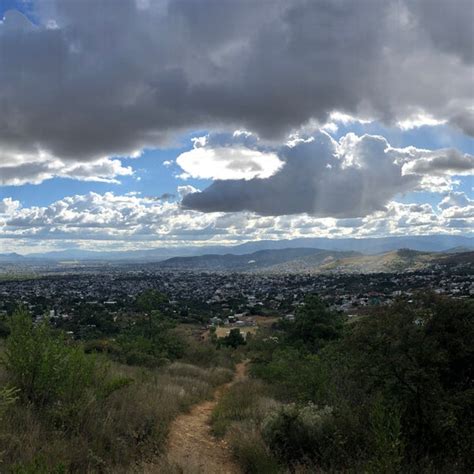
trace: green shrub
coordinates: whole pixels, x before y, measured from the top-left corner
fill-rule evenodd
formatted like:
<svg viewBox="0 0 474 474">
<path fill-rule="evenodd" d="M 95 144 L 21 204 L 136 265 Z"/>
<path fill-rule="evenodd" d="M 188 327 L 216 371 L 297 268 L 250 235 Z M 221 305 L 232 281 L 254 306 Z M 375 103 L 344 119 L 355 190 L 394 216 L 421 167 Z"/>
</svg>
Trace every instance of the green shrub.
<svg viewBox="0 0 474 474">
<path fill-rule="evenodd" d="M 400 471 L 403 459 L 403 444 L 401 440 L 401 432 L 400 415 L 394 406 L 387 406 L 386 402 L 381 396 L 377 396 L 374 401 L 369 419 L 370 427 L 371 448 L 372 457 L 367 466 L 367 470 L 371 473 L 396 473 Z"/>
<path fill-rule="evenodd" d="M 0 389 L 0 422 L 2 422 L 2 418 L 8 407 L 14 403 L 17 399 L 18 389 L 12 388 L 4 387 Z M 0 465 L 2 462 L 2 451 L 0 451 Z"/>
<path fill-rule="evenodd" d="M 251 374 L 270 384 L 274 390 L 276 396 L 285 401 L 292 401 L 311 402 L 318 403 L 326 400 L 329 385 L 328 374 L 325 367 L 321 362 L 319 355 L 307 354 L 303 354 L 295 348 L 286 346 L 282 346 L 274 349 L 267 360 L 258 360 L 251 365 Z"/>
<path fill-rule="evenodd" d="M 97 366 L 95 357 L 85 355 L 82 348 L 68 345 L 62 335 L 50 328 L 46 321 L 37 326 L 33 324 L 30 316 L 24 310 L 19 310 L 13 316 L 10 323 L 10 335 L 7 340 L 3 362 L 11 383 L 20 390 L 20 397 L 31 402 L 37 406 L 50 405 L 54 403 L 70 403 L 77 402 L 93 384 Z"/>
<path fill-rule="evenodd" d="M 126 387 L 134 382 L 133 378 L 121 376 L 115 376 L 117 377 L 112 377 L 104 381 L 98 392 L 98 396 L 104 399 L 111 395 L 114 392 L 122 388 Z"/>
<path fill-rule="evenodd" d="M 327 432 L 331 430 L 333 422 L 333 416 L 332 409 L 328 407 L 320 408 L 312 404 L 300 407 L 294 404 L 284 405 L 280 410 L 269 415 L 264 421 L 262 427 L 262 433 L 265 440 L 277 457 L 290 464 L 303 459 L 314 461 L 322 458 L 327 444 Z"/>
<path fill-rule="evenodd" d="M 221 345 L 234 348 L 235 350 L 238 346 L 242 345 L 245 345 L 246 343 L 245 339 L 238 328 L 234 328 L 232 329 L 231 329 L 228 335 L 219 341 Z"/>
</svg>

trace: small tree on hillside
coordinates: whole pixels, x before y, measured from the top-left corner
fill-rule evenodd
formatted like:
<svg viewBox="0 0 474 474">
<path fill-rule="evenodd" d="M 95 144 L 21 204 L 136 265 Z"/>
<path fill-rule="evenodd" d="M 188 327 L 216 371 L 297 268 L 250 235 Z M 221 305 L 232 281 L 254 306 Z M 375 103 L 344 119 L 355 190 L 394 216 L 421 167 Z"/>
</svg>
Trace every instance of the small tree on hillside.
<svg viewBox="0 0 474 474">
<path fill-rule="evenodd" d="M 244 345 L 246 343 L 245 339 L 238 328 L 235 328 L 230 330 L 229 335 L 223 338 L 222 341 L 223 344 L 229 347 L 236 348 L 240 345 Z"/>
<path fill-rule="evenodd" d="M 337 339 L 342 335 L 342 318 L 339 314 L 329 310 L 325 303 L 317 295 L 311 295 L 305 298 L 304 305 L 299 308 L 294 321 L 284 323 L 283 328 L 286 333 L 286 337 L 288 342 L 298 347 L 303 347 L 311 352 L 317 352 L 329 341 Z"/>
<path fill-rule="evenodd" d="M 36 326 L 33 323 L 31 317 L 25 309 L 18 309 L 12 317 L 10 323 L 10 334 L 6 343 L 5 353 L 2 360 L 11 383 L 20 390 L 19 394 L 22 399 L 31 402 L 37 406 L 41 406 L 54 403 L 64 404 L 79 401 L 84 393 L 93 383 L 97 367 L 95 358 L 85 355 L 81 348 L 67 344 L 63 334 L 51 328 L 46 321 Z"/>
</svg>

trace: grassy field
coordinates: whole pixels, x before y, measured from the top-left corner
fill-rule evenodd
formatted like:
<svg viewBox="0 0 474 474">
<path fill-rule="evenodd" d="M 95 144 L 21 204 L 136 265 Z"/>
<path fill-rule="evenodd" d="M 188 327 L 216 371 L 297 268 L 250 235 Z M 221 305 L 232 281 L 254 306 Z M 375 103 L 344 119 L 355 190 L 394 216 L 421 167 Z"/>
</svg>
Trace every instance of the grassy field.
<svg viewBox="0 0 474 474">
<path fill-rule="evenodd" d="M 228 336 L 231 329 L 239 329 L 242 335 L 246 338 L 248 334 L 256 334 L 259 328 L 269 327 L 279 319 L 278 317 L 254 316 L 251 317 L 243 318 L 243 320 L 252 321 L 257 324 L 253 326 L 243 326 L 233 325 L 217 327 L 216 330 L 216 337 L 221 338 Z"/>
</svg>

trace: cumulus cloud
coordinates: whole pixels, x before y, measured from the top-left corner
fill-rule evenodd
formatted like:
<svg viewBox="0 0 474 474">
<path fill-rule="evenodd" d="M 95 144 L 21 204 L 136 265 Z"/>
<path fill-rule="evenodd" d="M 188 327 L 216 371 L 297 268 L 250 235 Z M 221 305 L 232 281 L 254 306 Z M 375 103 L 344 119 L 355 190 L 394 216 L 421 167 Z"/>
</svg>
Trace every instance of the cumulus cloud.
<svg viewBox="0 0 474 474">
<path fill-rule="evenodd" d="M 465 193 L 461 192 L 451 192 L 444 197 L 438 205 L 438 208 L 443 209 L 447 209 L 453 207 L 464 207 L 474 203 L 474 201 L 468 198 Z"/>
<path fill-rule="evenodd" d="M 90 181 L 116 183 L 118 177 L 132 175 L 133 171 L 131 167 L 122 165 L 121 161 L 117 159 L 101 158 L 84 162 L 67 161 L 53 156 L 46 152 L 42 151 L 38 151 L 30 153 L 16 153 L 11 150 L 7 150 L 3 149 L 0 153 L 0 185 L 12 185 L 16 186 L 28 183 L 38 184 L 44 181 L 55 177 L 68 178 L 86 181 Z"/>
<path fill-rule="evenodd" d="M 287 239 L 303 237 L 353 237 L 398 235 L 407 233 L 423 235 L 444 232 L 460 233 L 465 232 L 467 225 L 474 220 L 466 215 L 437 213 L 429 204 L 412 204 L 389 202 L 384 210 L 378 211 L 363 218 L 349 219 L 319 218 L 305 214 L 262 217 L 250 212 L 220 213 L 203 214 L 199 212 L 180 209 L 179 204 L 133 194 L 119 195 L 110 192 L 102 194 L 95 193 L 69 196 L 45 206 L 22 207 L 18 201 L 7 198 L 0 202 L 0 236 L 3 248 L 10 248 L 9 242 L 15 242 L 11 247 L 17 250 L 24 245 L 30 247 L 36 245 L 51 248 L 60 240 L 68 246 L 79 245 L 96 248 L 105 246 L 112 248 L 117 245 L 130 247 L 187 245 L 218 244 L 233 244 L 248 240 L 271 239 Z"/>
<path fill-rule="evenodd" d="M 182 200 L 186 195 L 191 194 L 192 194 L 200 192 L 200 190 L 199 190 L 193 186 L 189 185 L 180 185 L 182 186 L 178 186 L 177 190 L 180 197 Z"/>
<path fill-rule="evenodd" d="M 404 164 L 403 169 L 403 174 L 417 174 L 440 175 L 468 175 L 474 173 L 474 156 L 459 151 L 454 149 L 445 149 L 433 151 L 421 150 L 410 148 L 413 152 L 412 154 L 414 159 Z"/>
<path fill-rule="evenodd" d="M 0 202 L 0 214 L 11 214 L 21 207 L 19 206 L 21 206 L 20 202 L 9 197 L 7 198 L 3 198 Z"/>
<path fill-rule="evenodd" d="M 39 149 L 65 162 L 90 162 L 102 157 L 128 156 L 143 148 L 162 144 L 175 134 L 190 129 L 238 127 L 254 130 L 266 138 L 284 135 L 313 119 L 324 124 L 332 112 L 372 118 L 393 124 L 415 116 L 428 116 L 437 121 L 447 121 L 469 133 L 473 131 L 472 62 L 472 20 L 474 5 L 471 0 L 458 0 L 455 7 L 425 0 L 351 1 L 304 0 L 263 2 L 207 0 L 155 1 L 115 0 L 112 5 L 106 0 L 39 0 L 34 3 L 36 25 L 11 10 L 0 25 L 0 146 L 16 156 L 35 153 Z M 25 169 L 20 167 L 18 173 L 20 182 Z"/>
<path fill-rule="evenodd" d="M 473 157 L 451 149 L 431 151 L 411 147 L 400 149 L 391 147 L 384 137 L 369 135 L 359 137 L 351 132 L 337 141 L 321 130 L 308 138 L 293 137 L 286 145 L 277 148 L 275 152 L 284 164 L 276 173 L 267 179 L 229 180 L 217 180 L 199 194 L 187 194 L 182 201 L 183 207 L 208 212 L 224 211 L 228 212 L 252 211 L 262 215 L 278 215 L 306 213 L 319 217 L 353 218 L 362 217 L 385 208 L 386 204 L 399 194 L 416 190 L 450 190 L 452 186 L 450 175 L 472 173 Z M 210 149 L 218 161 L 220 148 L 212 148 L 212 143 L 200 149 Z"/>
<path fill-rule="evenodd" d="M 445 219 L 449 220 L 451 226 L 456 222 L 461 225 L 468 224 L 474 229 L 474 200 L 469 198 L 465 193 L 459 192 L 452 192 L 443 198 L 443 200 L 438 204 L 438 208 L 442 210 L 441 214 Z"/>
<path fill-rule="evenodd" d="M 221 134 L 197 138 L 193 140 L 194 144 L 193 149 L 179 155 L 175 162 L 185 171 L 180 176 L 185 179 L 189 177 L 195 178 L 216 180 L 266 178 L 270 177 L 280 169 L 283 163 L 274 152 L 260 150 L 255 147 L 249 147 L 249 145 L 257 145 L 258 139 L 248 132 L 235 131 L 232 135 Z"/>
</svg>

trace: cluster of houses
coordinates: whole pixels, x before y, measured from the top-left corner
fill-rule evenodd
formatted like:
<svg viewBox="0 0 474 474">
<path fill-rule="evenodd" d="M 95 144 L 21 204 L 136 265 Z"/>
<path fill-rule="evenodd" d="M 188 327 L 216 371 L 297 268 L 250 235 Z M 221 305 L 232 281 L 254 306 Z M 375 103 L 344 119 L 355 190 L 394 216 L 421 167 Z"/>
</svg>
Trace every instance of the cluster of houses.
<svg viewBox="0 0 474 474">
<path fill-rule="evenodd" d="M 410 296 L 419 291 L 429 290 L 456 298 L 470 298 L 474 296 L 474 272 L 453 268 L 414 271 L 407 273 L 347 274 L 269 274 L 182 272 L 154 270 L 145 265 L 141 267 L 136 265 L 131 269 L 127 266 L 95 271 L 38 276 L 20 281 L 7 279 L 0 281 L 0 314 L 9 312 L 17 303 L 22 303 L 40 318 L 49 311 L 50 317 L 62 320 L 73 319 L 83 311 L 85 305 L 91 305 L 98 312 L 114 315 L 126 312 L 133 307 L 137 295 L 148 289 L 154 289 L 167 295 L 174 312 L 178 315 L 187 313 L 182 308 L 201 313 L 202 321 L 211 318 L 210 324 L 222 327 L 253 327 L 252 315 L 259 314 L 279 315 L 291 319 L 307 294 L 318 293 L 332 308 L 352 314 L 358 309 L 368 306 L 388 304 L 399 296 Z"/>
</svg>

